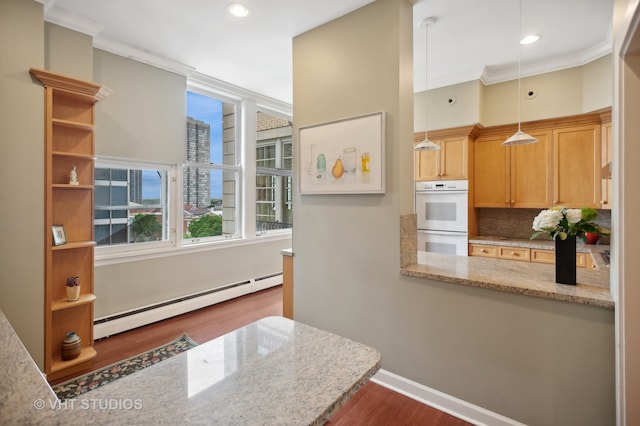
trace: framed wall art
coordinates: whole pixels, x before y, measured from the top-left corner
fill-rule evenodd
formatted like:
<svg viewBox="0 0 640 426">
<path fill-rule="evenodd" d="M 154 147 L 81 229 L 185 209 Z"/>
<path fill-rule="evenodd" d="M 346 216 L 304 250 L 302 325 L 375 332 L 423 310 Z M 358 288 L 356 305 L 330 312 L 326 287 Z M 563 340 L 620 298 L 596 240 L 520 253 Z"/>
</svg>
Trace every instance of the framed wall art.
<svg viewBox="0 0 640 426">
<path fill-rule="evenodd" d="M 305 127 L 299 129 L 299 178 L 301 194 L 352 194 L 385 193 L 385 112 L 376 112 L 363 115 Z"/>
</svg>

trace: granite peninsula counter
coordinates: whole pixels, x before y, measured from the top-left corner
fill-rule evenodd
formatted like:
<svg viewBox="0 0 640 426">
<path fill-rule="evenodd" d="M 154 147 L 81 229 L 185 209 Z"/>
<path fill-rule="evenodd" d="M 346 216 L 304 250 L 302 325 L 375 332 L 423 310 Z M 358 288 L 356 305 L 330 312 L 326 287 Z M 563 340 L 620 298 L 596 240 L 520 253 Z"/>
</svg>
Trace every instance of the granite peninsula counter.
<svg viewBox="0 0 640 426">
<path fill-rule="evenodd" d="M 419 252 L 417 263 L 401 269 L 401 273 L 405 275 L 442 281 L 457 284 L 490 289 L 513 293 L 590 305 L 613 309 L 614 303 L 609 290 L 609 269 L 605 267 L 596 269 L 577 268 L 577 285 L 555 284 L 555 265 L 477 257 L 454 256 L 435 253 Z"/>
<path fill-rule="evenodd" d="M 555 284 L 555 267 L 551 264 L 469 256 L 457 256 L 417 251 L 415 214 L 401 216 L 401 266 L 400 273 L 404 275 L 456 284 L 569 302 L 600 307 L 613 310 L 615 305 L 610 292 L 610 271 L 600 254 L 607 246 L 578 244 L 577 251 L 590 253 L 593 257 L 596 269 L 577 268 L 577 285 Z M 492 244 L 505 246 L 553 249 L 553 241 L 535 240 L 514 240 L 492 237 L 471 237 L 469 243 Z"/>
<path fill-rule="evenodd" d="M 282 317 L 267 317 L 142 370 L 65 402 L 57 399 L 6 319 L 0 310 L 0 360 L 2 364 L 15 366 L 1 382 L 0 417 L 9 424 L 99 424 L 120 425 L 143 424 L 240 424 L 321 425 L 380 368 L 381 357 L 378 351 L 356 342 Z"/>
</svg>

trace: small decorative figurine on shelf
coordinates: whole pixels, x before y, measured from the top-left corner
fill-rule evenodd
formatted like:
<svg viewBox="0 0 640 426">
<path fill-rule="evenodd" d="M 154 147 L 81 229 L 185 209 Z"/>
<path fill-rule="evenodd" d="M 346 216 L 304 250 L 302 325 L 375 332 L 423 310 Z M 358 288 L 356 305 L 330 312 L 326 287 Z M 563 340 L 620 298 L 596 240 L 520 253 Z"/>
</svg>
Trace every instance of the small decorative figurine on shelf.
<svg viewBox="0 0 640 426">
<path fill-rule="evenodd" d="M 67 301 L 71 302 L 79 300 L 80 290 L 80 280 L 78 276 L 77 276 L 67 278 L 66 288 L 67 296 Z"/>
<path fill-rule="evenodd" d="M 79 185 L 77 174 L 76 166 L 74 166 L 70 173 L 69 182 L 70 185 Z"/>
</svg>

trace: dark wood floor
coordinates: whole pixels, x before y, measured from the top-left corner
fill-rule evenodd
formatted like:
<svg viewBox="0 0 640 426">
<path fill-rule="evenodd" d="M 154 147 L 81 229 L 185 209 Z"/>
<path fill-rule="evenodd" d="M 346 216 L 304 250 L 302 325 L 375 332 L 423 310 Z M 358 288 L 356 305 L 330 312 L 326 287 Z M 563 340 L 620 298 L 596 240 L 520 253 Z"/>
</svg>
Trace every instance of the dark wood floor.
<svg viewBox="0 0 640 426">
<path fill-rule="evenodd" d="M 273 315 L 282 316 L 282 288 L 279 286 L 185 314 L 96 341 L 95 347 L 98 354 L 88 372 L 119 361 L 162 345 L 178 337 L 185 332 L 196 342 L 203 343 L 264 317 Z M 371 382 L 369 382 L 348 401 L 331 419 L 327 424 L 331 426 L 360 425 L 372 426 L 383 425 L 463 426 L 468 423 Z M 60 383 L 73 377 L 65 377 L 51 383 Z"/>
</svg>

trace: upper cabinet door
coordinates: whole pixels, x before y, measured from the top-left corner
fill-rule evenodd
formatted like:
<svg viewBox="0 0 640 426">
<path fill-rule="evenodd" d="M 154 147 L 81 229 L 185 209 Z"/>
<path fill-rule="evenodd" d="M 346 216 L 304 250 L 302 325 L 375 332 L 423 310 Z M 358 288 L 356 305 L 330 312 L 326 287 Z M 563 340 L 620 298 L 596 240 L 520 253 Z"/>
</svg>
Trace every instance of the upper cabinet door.
<svg viewBox="0 0 640 426">
<path fill-rule="evenodd" d="M 571 127 L 553 130 L 553 205 L 574 208 L 587 207 L 600 208 L 601 192 L 600 171 L 601 143 L 600 124 Z"/>
<path fill-rule="evenodd" d="M 419 151 L 415 153 L 415 168 L 416 174 L 415 179 L 420 181 L 441 180 L 453 180 L 468 179 L 468 137 L 456 137 L 437 140 L 433 142 L 440 146 L 440 150 L 430 151 Z"/>
<path fill-rule="evenodd" d="M 479 207 L 500 208 L 509 207 L 510 201 L 510 169 L 509 165 L 510 159 L 510 149 L 501 145 L 508 137 L 508 135 L 480 136 L 474 143 L 474 166 L 473 177 L 474 199 L 474 206 Z"/>
<path fill-rule="evenodd" d="M 441 179 L 452 180 L 468 179 L 468 137 L 461 137 L 459 138 L 451 138 L 440 140 L 441 150 L 440 174 Z"/>
<path fill-rule="evenodd" d="M 510 147 L 510 173 L 511 177 L 510 196 L 510 206 L 520 208 L 534 208 L 547 209 L 551 204 L 552 193 L 551 174 L 552 135 L 551 131 L 530 132 L 530 134 L 539 139 L 538 143 Z"/>
</svg>

